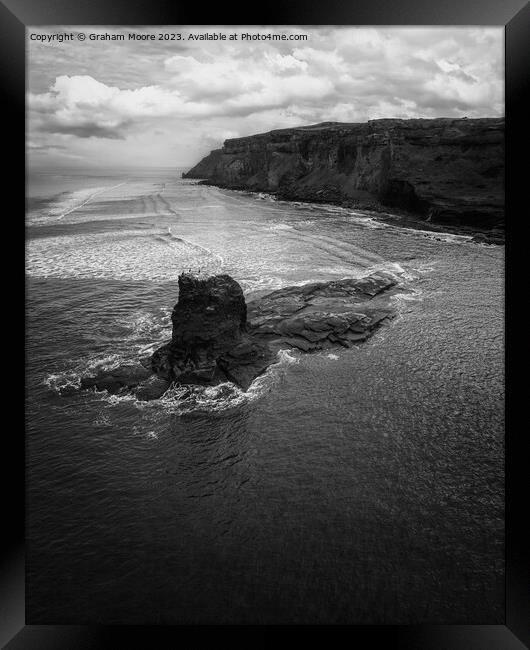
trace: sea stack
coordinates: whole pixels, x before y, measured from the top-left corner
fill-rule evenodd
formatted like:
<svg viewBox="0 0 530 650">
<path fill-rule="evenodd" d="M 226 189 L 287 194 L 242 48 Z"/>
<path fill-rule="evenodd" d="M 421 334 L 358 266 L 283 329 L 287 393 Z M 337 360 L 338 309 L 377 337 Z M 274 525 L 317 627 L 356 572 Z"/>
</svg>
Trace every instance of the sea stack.
<svg viewBox="0 0 530 650">
<path fill-rule="evenodd" d="M 403 291 L 389 273 L 377 272 L 361 278 L 351 278 L 281 288 L 246 304 L 241 285 L 227 274 L 201 278 L 185 272 L 179 276 L 179 297 L 172 313 L 172 338 L 151 356 L 81 380 L 82 387 L 114 393 L 131 392 L 140 400 L 150 400 L 160 398 L 172 384 L 214 385 L 229 381 L 246 391 L 256 378 L 278 359 L 278 350 L 294 349 L 304 353 L 334 348 L 347 348 L 367 340 L 380 325 L 394 316 L 390 299 L 395 293 Z"/>
<path fill-rule="evenodd" d="M 179 299 L 173 310 L 172 317 L 173 328 L 171 341 L 157 350 L 152 356 L 152 369 L 159 377 L 171 382 L 199 384 L 229 379 L 246 388 L 249 382 L 239 372 L 235 377 L 231 370 L 240 365 L 252 366 L 251 380 L 271 363 L 271 354 L 267 347 L 258 342 L 251 341 L 247 333 L 247 309 L 242 289 L 238 283 L 228 275 L 218 275 L 203 279 L 188 273 L 179 275 Z"/>
<path fill-rule="evenodd" d="M 278 289 L 246 305 L 241 286 L 227 274 L 201 279 L 190 274 L 182 274 L 179 278 L 179 299 L 172 313 L 173 332 L 171 340 L 152 355 L 152 370 L 162 380 L 183 384 L 211 384 L 229 380 L 246 390 L 255 378 L 274 362 L 280 349 L 295 349 L 305 353 L 330 348 L 347 347 L 366 340 L 381 323 L 394 315 L 388 299 L 398 289 L 394 278 L 384 273 L 375 273 L 363 278 L 309 284 Z"/>
</svg>

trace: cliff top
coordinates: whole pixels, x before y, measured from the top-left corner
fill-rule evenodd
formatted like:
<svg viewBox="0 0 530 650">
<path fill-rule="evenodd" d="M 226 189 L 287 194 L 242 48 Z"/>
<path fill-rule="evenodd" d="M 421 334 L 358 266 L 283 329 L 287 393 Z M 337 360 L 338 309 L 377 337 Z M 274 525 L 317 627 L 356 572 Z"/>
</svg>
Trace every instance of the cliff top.
<svg viewBox="0 0 530 650">
<path fill-rule="evenodd" d="M 304 125 L 279 129 L 274 129 L 269 131 L 236 138 L 226 139 L 225 144 L 254 138 L 265 138 L 280 135 L 293 135 L 299 133 L 307 133 L 327 131 L 335 132 L 364 129 L 377 131 L 379 127 L 389 128 L 396 127 L 418 129 L 437 127 L 441 128 L 449 126 L 466 125 L 467 128 L 489 125 L 495 128 L 503 128 L 505 117 L 493 117 L 473 118 L 463 117 L 459 118 L 447 117 L 439 118 L 383 118 L 371 120 L 364 122 L 325 122 L 309 125 Z"/>
</svg>

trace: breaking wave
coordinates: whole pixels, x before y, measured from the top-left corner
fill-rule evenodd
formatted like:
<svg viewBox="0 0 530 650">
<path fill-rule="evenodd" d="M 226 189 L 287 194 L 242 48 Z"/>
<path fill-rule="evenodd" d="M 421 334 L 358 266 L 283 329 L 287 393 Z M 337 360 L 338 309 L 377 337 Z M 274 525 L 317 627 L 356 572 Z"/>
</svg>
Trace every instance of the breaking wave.
<svg viewBox="0 0 530 650">
<path fill-rule="evenodd" d="M 158 400 L 146 401 L 138 400 L 133 393 L 125 391 L 115 396 L 104 391 L 86 391 L 111 407 L 129 404 L 140 410 L 150 409 L 159 410 L 178 415 L 208 413 L 223 413 L 256 401 L 276 387 L 282 380 L 289 365 L 299 362 L 299 354 L 292 350 L 280 350 L 277 355 L 277 360 L 261 375 L 257 377 L 246 392 L 229 381 L 213 386 L 186 385 L 174 384 Z M 48 375 L 43 383 L 50 389 L 63 396 L 71 395 L 80 391 L 82 378 L 91 376 L 100 371 L 111 371 L 128 361 L 118 354 L 96 357 L 84 360 L 78 363 L 75 368 Z M 109 420 L 102 417 L 100 427 Z"/>
<path fill-rule="evenodd" d="M 272 365 L 261 375 L 254 380 L 248 389 L 244 391 L 229 381 L 213 386 L 185 385 L 176 384 L 170 387 L 160 399 L 149 401 L 141 401 L 131 394 L 113 395 L 103 392 L 97 394 L 110 406 L 116 406 L 125 403 L 129 403 L 139 410 L 159 410 L 179 416 L 193 414 L 198 415 L 202 413 L 215 414 L 220 414 L 239 408 L 256 401 L 275 388 L 282 380 L 289 366 L 300 361 L 297 353 L 291 350 L 279 350 L 277 357 L 277 361 Z"/>
<path fill-rule="evenodd" d="M 111 191 L 127 184 L 127 180 L 110 186 L 100 186 L 85 188 L 63 193 L 55 200 L 50 203 L 47 208 L 29 216 L 28 222 L 32 224 L 51 223 L 63 220 L 68 215 L 78 210 L 89 203 L 98 196 Z"/>
</svg>

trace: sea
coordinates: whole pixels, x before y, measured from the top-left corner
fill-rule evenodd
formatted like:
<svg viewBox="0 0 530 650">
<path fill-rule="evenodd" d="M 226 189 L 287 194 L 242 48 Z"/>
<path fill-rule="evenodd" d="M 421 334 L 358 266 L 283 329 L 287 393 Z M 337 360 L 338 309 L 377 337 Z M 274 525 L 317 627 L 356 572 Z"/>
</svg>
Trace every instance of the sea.
<svg viewBox="0 0 530 650">
<path fill-rule="evenodd" d="M 327 205 L 279 201 L 268 195 L 221 189 L 181 178 L 182 168 L 138 170 L 73 170 L 30 172 L 27 183 L 26 246 L 26 482 L 27 624 L 459 624 L 504 623 L 504 247 L 474 243 L 470 236 L 425 231 L 379 221 L 376 214 Z M 240 283 L 248 300 L 282 287 L 366 275 L 381 270 L 393 275 L 404 290 L 393 298 L 397 316 L 366 342 L 353 348 L 305 354 L 288 349 L 280 351 L 276 362 L 244 392 L 229 383 L 182 392 L 177 386 L 153 402 L 80 389 L 80 378 L 136 360 L 169 339 L 179 273 L 190 271 L 205 274 L 228 273 Z"/>
</svg>

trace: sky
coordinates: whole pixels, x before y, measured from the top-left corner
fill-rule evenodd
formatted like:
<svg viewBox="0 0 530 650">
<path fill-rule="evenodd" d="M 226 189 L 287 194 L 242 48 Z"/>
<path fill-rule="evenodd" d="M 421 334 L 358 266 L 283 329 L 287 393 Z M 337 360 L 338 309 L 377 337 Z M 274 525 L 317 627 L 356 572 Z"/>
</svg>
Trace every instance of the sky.
<svg viewBox="0 0 530 650">
<path fill-rule="evenodd" d="M 361 122 L 378 118 L 493 117 L 504 116 L 504 36 L 502 28 L 464 27 L 403 28 L 333 27 L 124 27 L 65 26 L 27 27 L 27 149 L 30 168 L 165 167 L 190 167 L 226 139 L 277 129 L 330 121 Z M 255 35 L 286 34 L 286 40 L 242 40 L 243 33 Z M 190 40 L 189 35 L 226 34 L 227 40 Z M 156 40 L 128 40 L 128 34 L 155 35 Z M 73 40 L 59 42 L 53 35 L 73 34 Z M 125 41 L 101 40 L 111 35 L 125 35 Z M 181 40 L 169 40 L 172 33 L 181 34 Z M 166 39 L 158 40 L 158 34 L 166 34 Z M 90 33 L 101 38 L 91 41 Z"/>
</svg>

